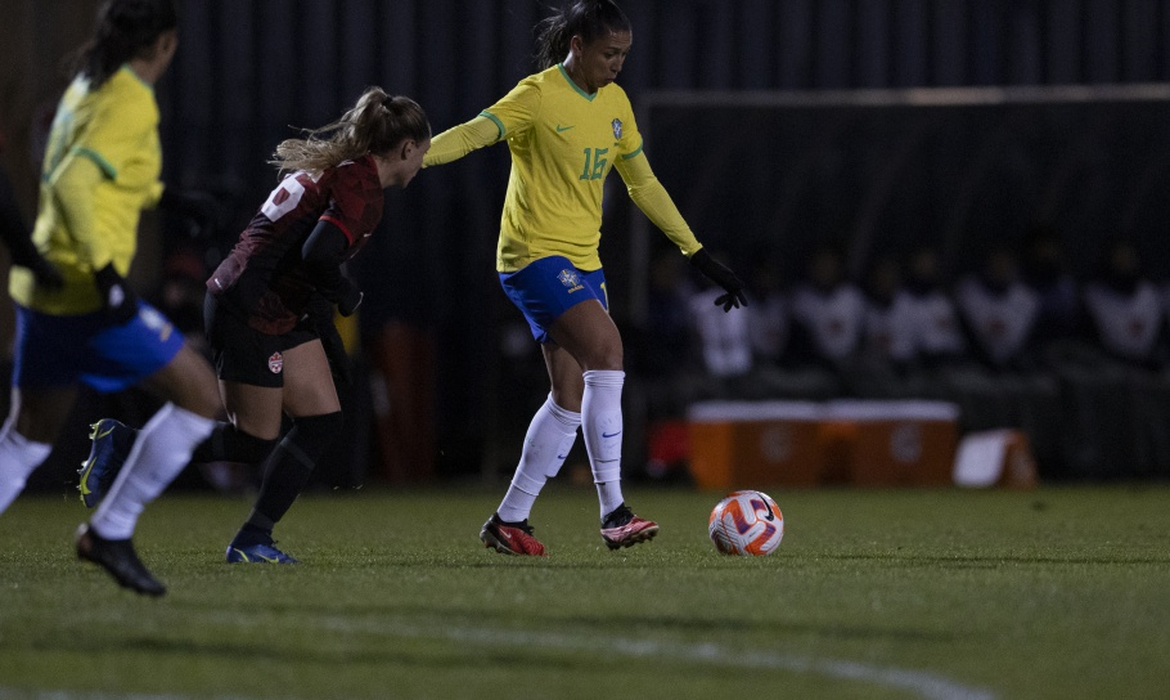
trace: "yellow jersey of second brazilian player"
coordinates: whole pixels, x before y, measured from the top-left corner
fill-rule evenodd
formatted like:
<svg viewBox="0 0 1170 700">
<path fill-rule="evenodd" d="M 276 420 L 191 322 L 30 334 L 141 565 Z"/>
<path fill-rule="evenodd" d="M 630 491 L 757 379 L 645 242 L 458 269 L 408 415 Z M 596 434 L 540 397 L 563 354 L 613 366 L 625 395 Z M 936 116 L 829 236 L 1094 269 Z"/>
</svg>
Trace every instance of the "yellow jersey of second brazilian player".
<svg viewBox="0 0 1170 700">
<path fill-rule="evenodd" d="M 512 164 L 501 220 L 501 228 L 496 263 L 500 272 L 514 272 L 536 259 L 553 255 L 565 255 L 579 270 L 594 270 L 601 267 L 598 251 L 602 213 L 603 183 L 617 159 L 635 157 L 643 147 L 630 102 L 623 89 L 613 82 L 591 95 L 580 89 L 559 64 L 522 80 L 515 88 L 481 114 L 495 122 L 510 149 Z"/>
<path fill-rule="evenodd" d="M 141 79 L 125 64 L 95 90 L 84 76 L 75 78 L 60 101 L 46 148 L 33 241 L 44 256 L 60 271 L 66 283 L 63 289 L 51 292 L 36 285 L 29 270 L 15 267 L 10 274 L 9 291 L 15 302 L 41 312 L 62 315 L 96 312 L 102 305 L 94 280 L 94 272 L 111 262 L 119 273 L 126 276 L 135 252 L 141 210 L 156 205 L 164 189 L 160 179 L 162 160 L 158 130 L 159 112 L 152 87 Z"/>
</svg>

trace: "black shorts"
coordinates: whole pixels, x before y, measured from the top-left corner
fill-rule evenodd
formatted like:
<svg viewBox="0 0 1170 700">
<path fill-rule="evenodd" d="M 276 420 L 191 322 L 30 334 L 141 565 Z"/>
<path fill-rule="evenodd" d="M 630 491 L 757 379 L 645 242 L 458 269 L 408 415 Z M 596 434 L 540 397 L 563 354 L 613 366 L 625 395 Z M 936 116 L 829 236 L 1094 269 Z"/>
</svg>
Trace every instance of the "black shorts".
<svg viewBox="0 0 1170 700">
<path fill-rule="evenodd" d="M 213 364 L 220 380 L 273 388 L 283 388 L 283 352 L 319 337 L 308 320 L 302 321 L 290 332 L 279 335 L 265 334 L 250 327 L 244 318 L 228 304 L 219 302 L 213 294 L 207 294 L 205 301 L 205 326 Z"/>
</svg>

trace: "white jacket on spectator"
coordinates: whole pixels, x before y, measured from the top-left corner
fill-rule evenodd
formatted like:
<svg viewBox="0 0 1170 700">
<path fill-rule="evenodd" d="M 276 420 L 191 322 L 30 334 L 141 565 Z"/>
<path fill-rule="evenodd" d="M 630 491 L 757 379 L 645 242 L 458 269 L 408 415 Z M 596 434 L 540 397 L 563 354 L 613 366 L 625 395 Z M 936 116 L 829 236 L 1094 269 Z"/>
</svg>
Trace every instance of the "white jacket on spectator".
<svg viewBox="0 0 1170 700">
<path fill-rule="evenodd" d="M 701 353 L 704 365 L 711 375 L 721 377 L 745 374 L 752 369 L 753 360 L 748 313 L 725 313 L 721 307 L 714 304 L 715 298 L 725 293 L 721 288 L 712 288 L 697 293 L 690 299 L 690 313 L 701 344 Z"/>
<path fill-rule="evenodd" d="M 1039 309 L 1039 302 L 1037 293 L 1021 282 L 1014 282 L 1001 291 L 991 289 L 975 275 L 970 275 L 961 280 L 956 289 L 956 301 L 976 341 L 991 361 L 998 365 L 1009 363 L 1024 351 L 1035 323 Z"/>
</svg>

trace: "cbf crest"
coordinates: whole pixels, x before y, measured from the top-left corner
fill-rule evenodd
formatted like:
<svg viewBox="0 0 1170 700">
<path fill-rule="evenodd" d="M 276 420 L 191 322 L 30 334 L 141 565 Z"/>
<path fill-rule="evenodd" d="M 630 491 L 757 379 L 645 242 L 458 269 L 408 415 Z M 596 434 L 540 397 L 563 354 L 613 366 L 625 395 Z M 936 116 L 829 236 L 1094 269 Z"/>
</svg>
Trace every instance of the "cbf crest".
<svg viewBox="0 0 1170 700">
<path fill-rule="evenodd" d="M 615 139 L 620 140 L 622 137 L 622 123 L 620 119 L 616 118 L 612 120 L 611 124 L 614 136 Z"/>
<path fill-rule="evenodd" d="M 579 274 L 576 270 L 564 269 L 559 273 L 558 278 L 570 293 L 574 292 L 582 288 L 581 278 Z"/>
</svg>

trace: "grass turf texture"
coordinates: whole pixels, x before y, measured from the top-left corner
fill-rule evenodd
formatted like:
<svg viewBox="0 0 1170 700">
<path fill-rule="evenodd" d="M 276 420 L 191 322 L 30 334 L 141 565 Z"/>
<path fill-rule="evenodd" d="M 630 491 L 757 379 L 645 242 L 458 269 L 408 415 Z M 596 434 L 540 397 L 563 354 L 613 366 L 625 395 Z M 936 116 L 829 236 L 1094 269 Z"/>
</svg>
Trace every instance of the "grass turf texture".
<svg viewBox="0 0 1170 700">
<path fill-rule="evenodd" d="M 168 596 L 153 601 L 118 588 L 103 571 L 74 559 L 71 533 L 87 512 L 71 497 L 21 497 L 0 520 L 0 697 L 87 698 L 145 694 L 175 697 L 647 698 L 732 697 L 737 694 L 846 698 L 1165 698 L 1170 672 L 1170 488 L 1160 487 L 1047 488 L 1031 492 L 772 490 L 786 518 L 786 537 L 775 555 L 759 558 L 721 557 L 706 538 L 707 513 L 722 494 L 630 488 L 626 495 L 638 513 L 660 521 L 662 532 L 652 543 L 610 553 L 601 543 L 593 491 L 550 486 L 531 518 L 551 554 L 545 559 L 505 557 L 482 548 L 475 536 L 500 494 L 462 489 L 306 495 L 278 530 L 279 543 L 304 563 L 295 566 L 225 565 L 222 551 L 250 504 L 244 499 L 170 493 L 146 510 L 135 538 L 142 558 L 169 587 Z"/>
</svg>

